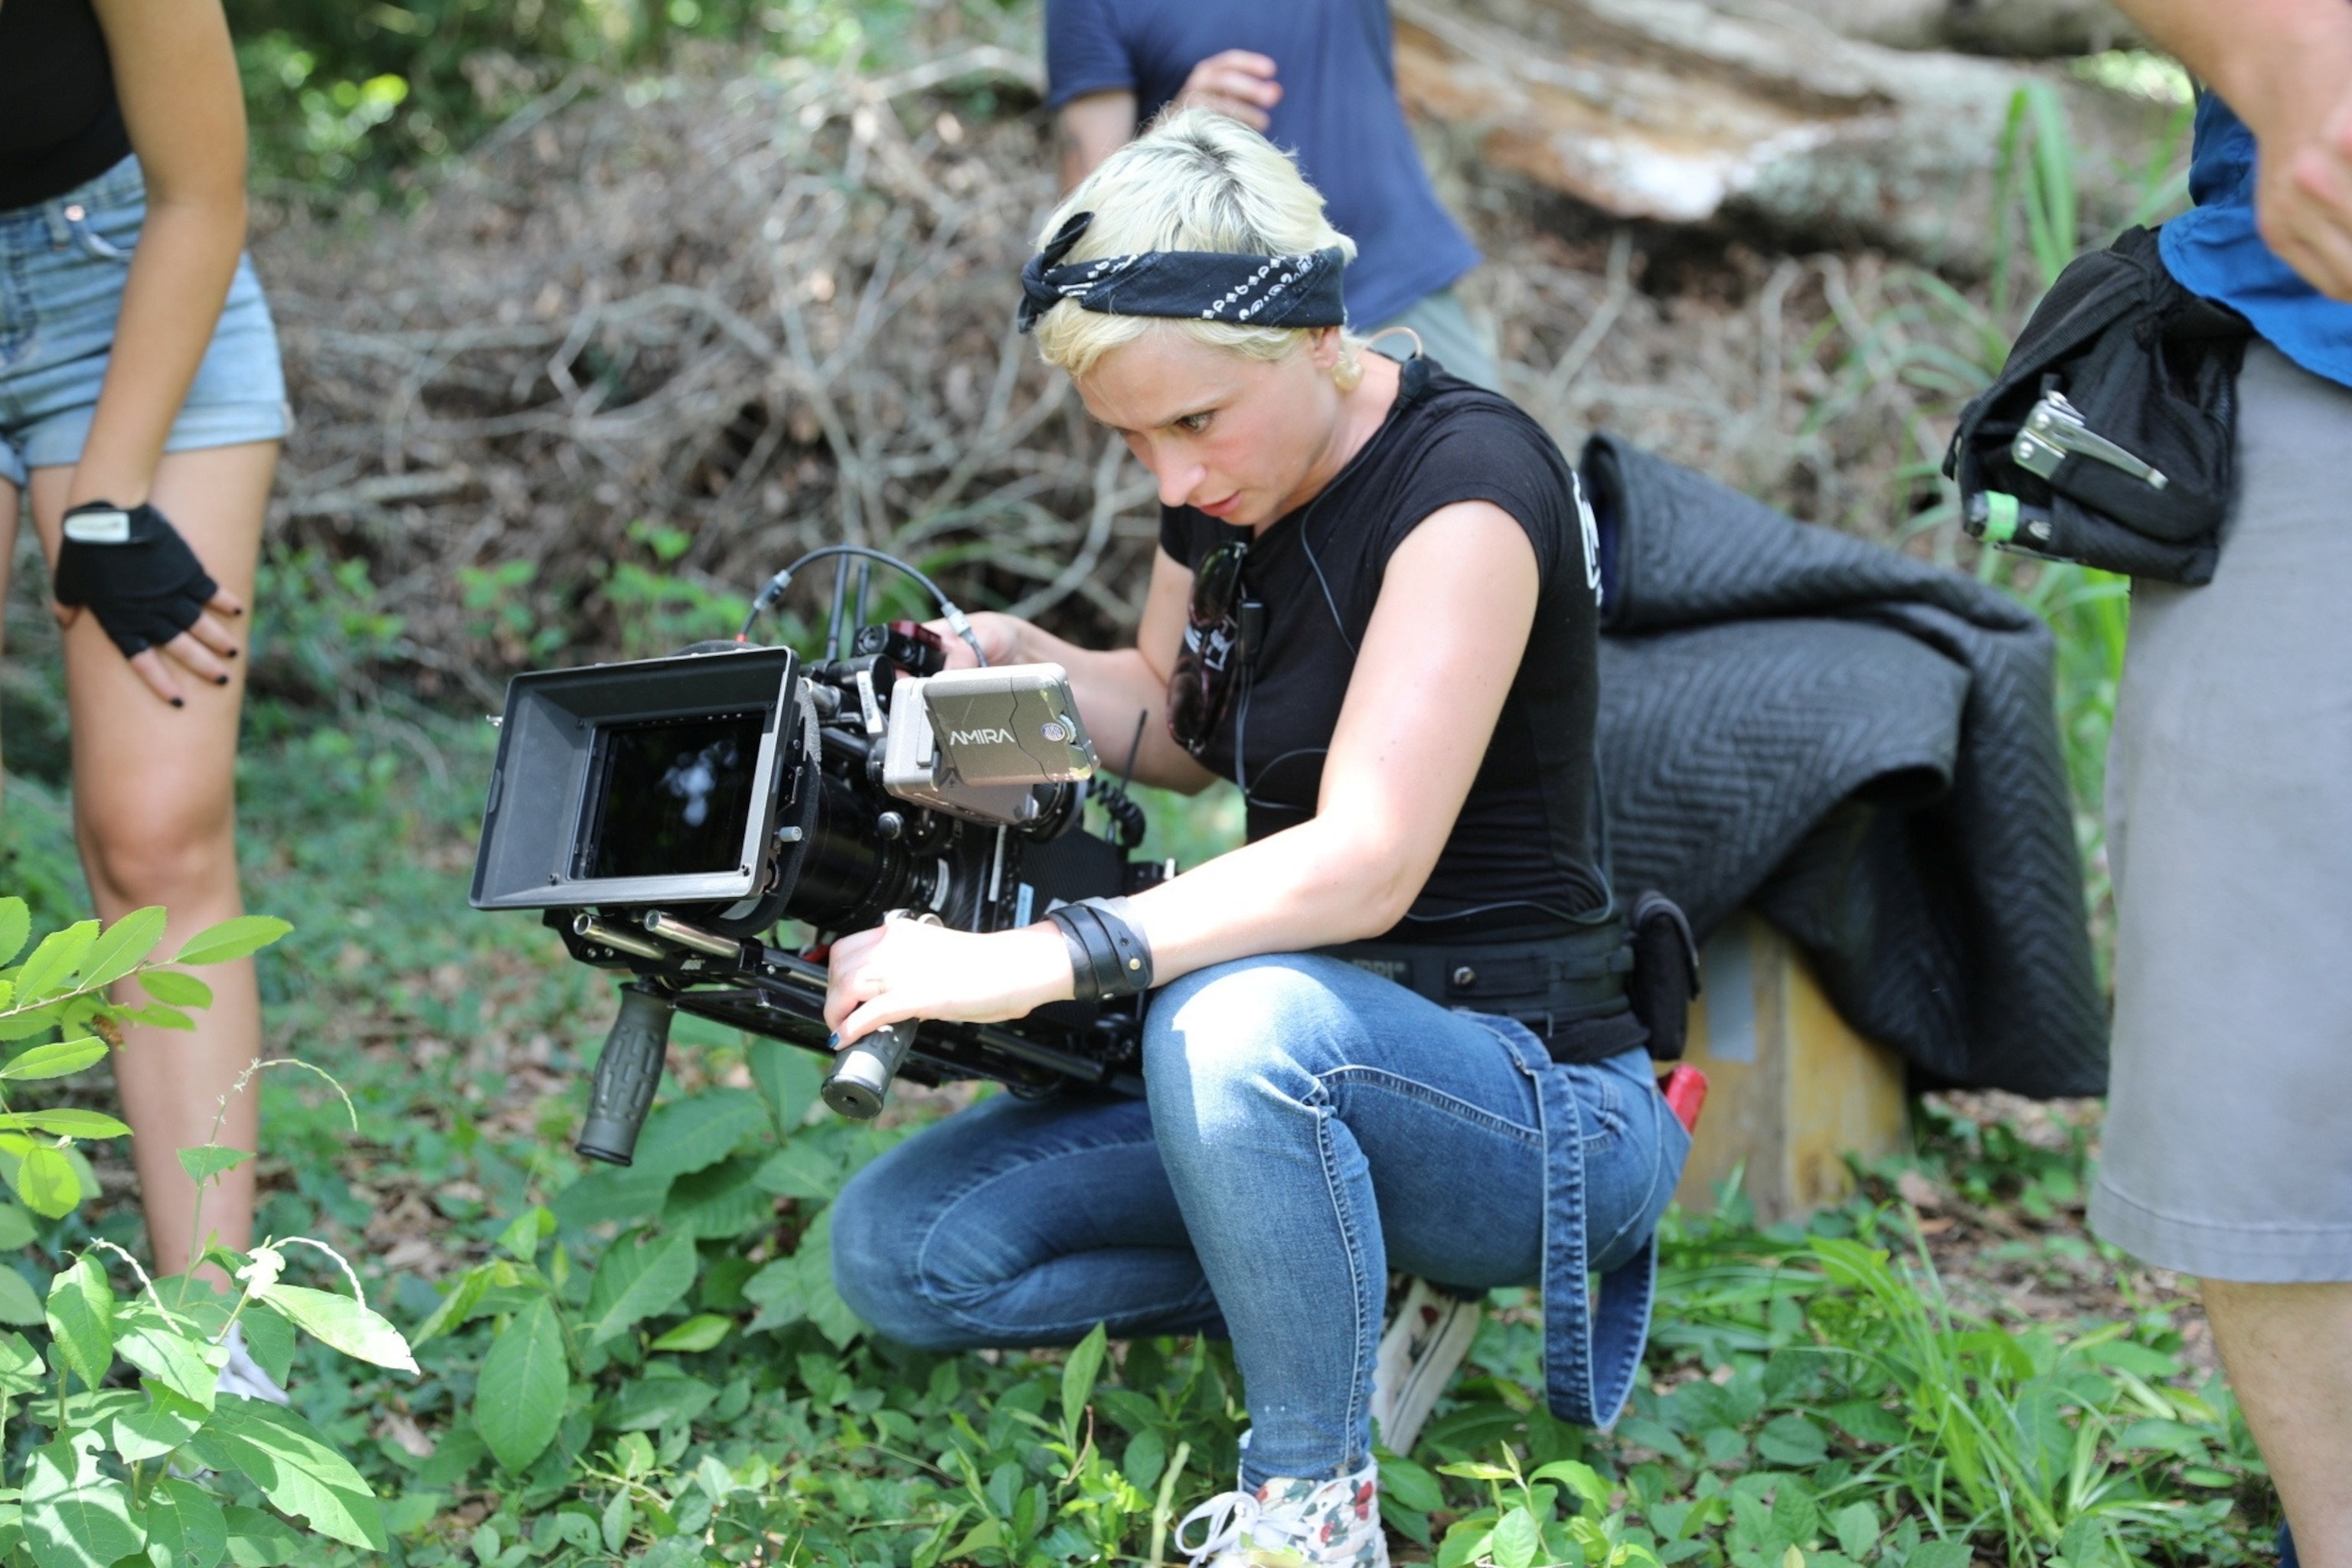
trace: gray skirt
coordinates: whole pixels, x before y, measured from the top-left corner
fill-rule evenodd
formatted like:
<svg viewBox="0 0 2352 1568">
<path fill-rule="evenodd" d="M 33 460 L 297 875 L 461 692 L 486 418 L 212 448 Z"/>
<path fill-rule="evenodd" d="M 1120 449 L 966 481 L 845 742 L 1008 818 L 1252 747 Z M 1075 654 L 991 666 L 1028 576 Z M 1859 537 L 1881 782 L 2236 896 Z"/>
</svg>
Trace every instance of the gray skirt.
<svg viewBox="0 0 2352 1568">
<path fill-rule="evenodd" d="M 2112 1096 L 2090 1219 L 2100 1236 L 2158 1266 L 2215 1279 L 2279 1283 L 2352 1280 L 2352 391 L 2310 374 L 2257 342 L 2241 377 L 2240 492 L 2212 584 L 2200 588 L 2137 584 L 2108 763 L 2108 849 L 2118 906 Z"/>
</svg>

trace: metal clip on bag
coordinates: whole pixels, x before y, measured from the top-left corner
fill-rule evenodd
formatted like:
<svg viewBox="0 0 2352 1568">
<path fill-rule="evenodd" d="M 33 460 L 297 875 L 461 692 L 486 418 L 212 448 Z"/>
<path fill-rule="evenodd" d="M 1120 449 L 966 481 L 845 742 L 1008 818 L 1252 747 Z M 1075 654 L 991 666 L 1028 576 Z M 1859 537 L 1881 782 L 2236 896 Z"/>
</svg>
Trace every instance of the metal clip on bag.
<svg viewBox="0 0 2352 1568">
<path fill-rule="evenodd" d="M 2219 533 L 2231 495 L 2237 377 L 2251 329 L 2241 316 L 2181 289 L 2162 264 L 2156 232 L 2135 226 L 2105 250 L 2079 257 L 2065 268 L 2023 329 L 1994 384 L 1965 407 L 1943 468 L 1960 488 L 1965 525 L 1975 536 L 2012 550 L 2130 575 L 2192 585 L 2210 581 L 2218 557 Z"/>
</svg>

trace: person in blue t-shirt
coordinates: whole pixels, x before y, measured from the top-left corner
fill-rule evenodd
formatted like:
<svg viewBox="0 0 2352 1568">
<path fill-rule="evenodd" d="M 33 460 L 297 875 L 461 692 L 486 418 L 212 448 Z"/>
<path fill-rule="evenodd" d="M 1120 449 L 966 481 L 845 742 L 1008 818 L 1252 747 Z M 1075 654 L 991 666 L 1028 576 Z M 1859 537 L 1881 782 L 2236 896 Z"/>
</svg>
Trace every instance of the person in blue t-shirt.
<svg viewBox="0 0 2352 1568">
<path fill-rule="evenodd" d="M 2281 1536 L 2284 1562 L 2352 1568 L 2352 528 L 2344 464 L 2352 454 L 2352 6 L 2344 0 L 2122 0 L 2124 8 L 2206 84 L 2197 110 L 2189 212 L 2163 226 L 2160 253 L 2183 287 L 2237 310 L 2255 330 L 2239 382 L 2237 486 L 2214 579 L 2204 588 L 2137 583 L 2108 769 L 2109 856 L 2118 905 L 2112 1098 L 2090 1219 L 2100 1235 L 2152 1263 L 2198 1278 L 2215 1341 L 2294 1530 Z"/>
<path fill-rule="evenodd" d="M 1066 192 L 1171 102 L 1219 109 L 1296 154 L 1303 174 L 1324 195 L 1332 226 L 1356 242 L 1359 256 L 1347 276 L 1346 304 L 1352 330 L 1369 335 L 1390 327 L 1411 327 L 1430 356 L 1451 373 L 1492 389 L 1497 385 L 1494 342 L 1467 314 L 1453 286 L 1480 261 L 1479 252 L 1437 201 L 1396 97 L 1392 25 L 1385 0 L 1289 0 L 1275 5 L 1231 0 L 1047 0 L 1045 37 L 1049 106 L 1058 116 L 1063 187 Z M 1410 353 L 1401 334 L 1375 346 L 1394 355 Z"/>
</svg>

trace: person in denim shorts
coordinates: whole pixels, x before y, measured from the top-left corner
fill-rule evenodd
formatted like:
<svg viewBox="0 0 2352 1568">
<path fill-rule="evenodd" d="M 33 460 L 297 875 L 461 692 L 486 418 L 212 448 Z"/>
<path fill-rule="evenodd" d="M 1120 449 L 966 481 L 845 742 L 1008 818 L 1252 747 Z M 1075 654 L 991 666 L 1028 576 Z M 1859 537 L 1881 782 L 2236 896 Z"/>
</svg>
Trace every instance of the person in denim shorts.
<svg viewBox="0 0 2352 1568">
<path fill-rule="evenodd" d="M 169 911 L 163 952 L 242 910 L 234 841 L 234 773 L 247 625 L 264 510 L 289 415 L 274 328 L 244 246 L 246 128 L 236 60 L 219 0 L 9 0 L 0 7 L 0 502 L 12 543 L 0 556 L 3 592 L 21 502 L 27 500 L 49 564 L 66 662 L 77 837 L 99 914 L 110 921 L 147 905 Z M 257 1141 L 257 1094 L 231 1091 L 260 1047 L 259 1005 L 251 962 L 209 969 L 215 998 L 191 1034 L 131 1026 L 116 1060 L 154 1260 L 165 1273 L 185 1270 L 209 1237 L 236 1249 L 248 1245 L 255 1191 L 250 1163 L 217 1179 L 201 1201 L 174 1152 L 208 1142 L 225 1096 L 224 1143 L 250 1151 Z"/>
<path fill-rule="evenodd" d="M 1506 400 L 1417 357 L 1401 364 L 1344 332 L 1341 286 L 1352 245 L 1325 217 L 1321 196 L 1264 136 L 1207 110 L 1184 110 L 1110 155 L 1051 220 L 1024 279 L 1023 321 L 1092 414 L 1127 442 L 1159 486 L 1160 548 L 1134 647 L 1087 650 L 1009 615 L 971 618 L 977 647 L 949 642 L 950 662 L 1054 662 L 1066 669 L 1087 727 L 1135 777 L 1192 791 L 1222 776 L 1241 786 L 1248 843 L 1126 900 L 1057 907 L 1019 928 L 978 934 L 902 918 L 832 943 L 826 1014 L 838 1043 L 908 1018 L 1019 1017 L 1051 1002 L 1151 994 L 1141 1043 L 1142 1100 L 1070 1092 L 1034 1101 L 1006 1095 L 921 1131 L 863 1169 L 829 1211 L 834 1278 L 864 1321 L 896 1341 L 941 1351 L 1077 1341 L 1099 1321 L 1114 1335 L 1223 1331 L 1232 1343 L 1253 1426 L 1236 1483 L 1185 1521 L 1179 1544 L 1212 1568 L 1287 1561 L 1297 1568 L 1381 1568 L 1376 1439 L 1403 1449 L 1412 1416 L 1382 1381 L 1400 1323 L 1400 1360 L 1424 1366 L 1403 1310 L 1383 1334 L 1391 1270 L 1478 1294 L 1539 1283 L 1545 1310 L 1545 1383 L 1555 1413 L 1595 1426 L 1613 1419 L 1640 1368 L 1657 1222 L 1690 1146 L 1655 1080 L 1617 964 L 1625 933 L 1601 863 L 1591 747 L 1597 700 L 1599 574 L 1591 515 L 1573 469 L 1537 424 Z M 1439 955 L 1428 990 L 1409 989 L 1381 954 Z M 1559 982 L 1509 1006 L 1511 963 Z"/>
</svg>

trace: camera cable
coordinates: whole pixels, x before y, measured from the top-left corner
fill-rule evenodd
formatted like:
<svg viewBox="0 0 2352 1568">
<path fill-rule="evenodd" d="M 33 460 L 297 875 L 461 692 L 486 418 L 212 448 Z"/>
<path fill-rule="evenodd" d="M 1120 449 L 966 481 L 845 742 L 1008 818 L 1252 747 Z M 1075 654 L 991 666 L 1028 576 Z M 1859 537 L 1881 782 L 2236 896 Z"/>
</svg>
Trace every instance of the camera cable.
<svg viewBox="0 0 2352 1568">
<path fill-rule="evenodd" d="M 746 643 L 759 617 L 776 605 L 797 574 L 810 564 L 822 559 L 852 556 L 888 565 L 915 580 L 932 597 L 951 630 L 968 645 L 981 667 L 989 663 L 966 614 L 947 596 L 935 581 L 916 566 L 887 552 L 856 544 L 832 544 L 810 551 L 773 574 L 757 594 L 734 640 Z"/>
</svg>

